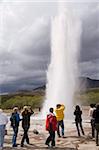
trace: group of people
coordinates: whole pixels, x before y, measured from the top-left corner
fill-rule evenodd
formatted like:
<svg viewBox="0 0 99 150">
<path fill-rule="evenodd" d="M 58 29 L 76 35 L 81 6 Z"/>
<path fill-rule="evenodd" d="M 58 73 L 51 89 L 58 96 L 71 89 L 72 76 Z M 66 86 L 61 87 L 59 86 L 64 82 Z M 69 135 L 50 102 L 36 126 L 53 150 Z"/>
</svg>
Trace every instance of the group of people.
<svg viewBox="0 0 99 150">
<path fill-rule="evenodd" d="M 65 106 L 62 104 L 57 104 L 55 110 L 53 109 L 55 108 L 50 108 L 49 110 L 49 114 L 47 114 L 46 121 L 46 129 L 49 133 L 49 135 L 46 140 L 45 144 L 49 147 L 54 147 L 55 145 L 55 133 L 57 130 L 57 134 L 59 138 L 65 138 L 64 133 L 64 114 Z M 24 141 L 26 140 L 27 144 L 30 144 L 28 135 L 28 131 L 30 127 L 30 118 L 32 114 L 34 114 L 33 110 L 28 106 L 24 106 L 20 118 L 18 107 L 14 107 L 10 118 L 11 126 L 13 130 L 12 145 L 12 147 L 17 147 L 17 142 L 16 144 L 18 132 L 20 121 L 22 121 L 22 125 L 23 131 L 24 131 L 23 136 L 21 140 L 21 147 L 25 146 L 24 145 Z M 92 138 L 94 138 L 96 137 L 96 145 L 99 146 L 98 138 L 99 132 L 99 104 L 95 105 L 96 104 L 91 104 L 90 106 L 89 113 L 91 125 L 92 131 Z M 82 124 L 82 111 L 79 105 L 76 105 L 75 108 L 74 112 L 76 128 L 77 128 L 77 132 L 79 137 L 81 136 L 81 133 L 82 132 L 83 135 L 85 135 L 84 130 Z M 6 125 L 8 122 L 8 118 L 3 112 L 1 108 L 0 111 L 0 150 L 4 149 L 3 148 L 4 139 L 5 133 Z M 80 133 L 80 128 L 81 130 L 81 132 Z M 60 130 L 61 127 L 61 132 Z M 96 135 L 95 134 L 96 132 Z"/>
<path fill-rule="evenodd" d="M 32 109 L 30 108 L 32 107 L 24 106 L 21 114 L 22 115 L 22 119 L 21 120 L 18 112 L 18 107 L 15 107 L 13 110 L 13 112 L 10 118 L 12 129 L 13 127 L 13 132 L 14 132 L 12 140 L 12 145 L 13 147 L 17 147 L 16 139 L 17 139 L 18 130 L 20 121 L 22 120 L 22 127 L 24 132 L 21 142 L 21 147 L 25 146 L 24 145 L 24 143 L 25 139 L 28 145 L 29 143 L 28 131 L 30 127 L 30 116 L 34 113 Z"/>
<path fill-rule="evenodd" d="M 21 148 L 22 146 L 23 148 L 25 139 L 28 145 L 29 143 L 28 131 L 30 127 L 30 118 L 33 113 L 34 113 L 32 109 L 30 108 L 32 107 L 24 106 L 21 114 L 22 118 L 20 118 L 18 107 L 15 107 L 14 106 L 13 111 L 10 118 L 11 126 L 13 130 L 12 145 L 12 147 L 17 147 L 17 142 L 16 144 L 18 132 L 20 121 L 22 121 L 22 127 L 24 132 L 23 135 L 21 142 Z M 6 125 L 8 122 L 8 117 L 4 114 L 2 109 L 0 109 L 0 150 L 4 149 L 3 148 L 4 140 Z"/>
<path fill-rule="evenodd" d="M 50 131 L 49 132 L 49 135 L 45 143 L 45 144 L 49 146 L 48 147 L 52 146 L 51 147 L 55 146 L 55 131 L 57 131 L 57 134 L 59 138 L 62 137 L 64 138 L 65 137 L 64 134 L 64 114 L 65 106 L 60 104 L 58 104 L 56 105 L 55 114 L 52 112 L 54 112 L 54 108 L 50 108 L 49 110 L 49 114 L 47 115 L 46 124 L 46 130 Z M 99 146 L 99 138 L 98 140 L 99 132 L 99 104 L 95 105 L 97 104 L 90 104 L 89 114 L 91 126 L 92 132 L 92 138 L 95 138 L 96 136 L 96 146 Z M 82 131 L 82 135 L 85 135 L 84 130 L 82 124 L 82 111 L 79 105 L 76 105 L 75 107 L 74 114 L 75 118 L 75 122 L 79 138 L 81 135 L 81 133 Z M 61 128 L 61 135 L 60 132 L 60 126 Z M 96 131 L 96 135 L 95 137 L 95 133 Z M 81 131 L 80 133 L 80 129 Z"/>
<path fill-rule="evenodd" d="M 54 112 L 54 108 L 50 108 L 49 110 L 49 114 L 47 115 L 46 124 L 46 130 L 50 131 L 49 132 L 49 135 L 45 143 L 45 144 L 49 146 L 48 147 L 52 146 L 51 147 L 55 146 L 55 131 L 57 131 L 57 134 L 59 138 L 65 138 L 64 133 L 64 114 L 65 106 L 61 104 L 57 104 L 55 110 L 55 114 L 52 112 Z M 82 134 L 85 135 L 82 124 L 82 112 L 79 105 L 78 104 L 75 108 L 74 114 L 75 118 L 75 123 L 77 128 L 78 136 L 80 136 L 80 129 L 81 127 Z M 60 132 L 60 126 L 61 128 L 61 135 Z"/>
</svg>

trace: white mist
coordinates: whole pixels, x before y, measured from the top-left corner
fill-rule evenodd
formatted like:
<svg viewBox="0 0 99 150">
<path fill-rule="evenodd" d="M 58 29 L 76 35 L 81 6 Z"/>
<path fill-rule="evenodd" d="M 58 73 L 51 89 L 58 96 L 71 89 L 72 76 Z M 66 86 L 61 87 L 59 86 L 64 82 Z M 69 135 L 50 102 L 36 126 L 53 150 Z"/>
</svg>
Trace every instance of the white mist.
<svg viewBox="0 0 99 150">
<path fill-rule="evenodd" d="M 48 68 L 47 77 L 47 85 L 45 101 L 43 109 L 43 115 L 47 113 L 49 108 L 52 107 L 56 108 L 56 104 L 64 104 L 66 108 L 65 113 L 66 114 L 65 116 L 69 118 L 72 116 L 73 108 L 73 98 L 76 87 L 77 81 L 76 79 L 78 70 L 77 68 L 80 44 L 81 28 L 81 24 L 80 20 L 76 14 L 75 10 L 70 10 L 66 8 L 62 7 L 62 5 L 61 5 L 58 16 L 55 17 L 52 21 L 51 41 L 51 60 L 50 64 Z"/>
</svg>

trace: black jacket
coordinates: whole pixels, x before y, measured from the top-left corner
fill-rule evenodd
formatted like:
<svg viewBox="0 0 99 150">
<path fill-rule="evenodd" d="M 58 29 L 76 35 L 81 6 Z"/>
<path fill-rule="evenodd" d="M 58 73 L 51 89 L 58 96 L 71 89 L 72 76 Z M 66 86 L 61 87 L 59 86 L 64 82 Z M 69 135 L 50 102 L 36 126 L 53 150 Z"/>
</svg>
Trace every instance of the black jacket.
<svg viewBox="0 0 99 150">
<path fill-rule="evenodd" d="M 93 115 L 94 120 L 95 118 L 95 123 L 99 123 L 99 110 L 95 109 L 97 110 L 94 110 Z"/>
<path fill-rule="evenodd" d="M 82 112 L 83 111 L 79 111 L 75 110 L 74 112 L 75 118 L 76 123 L 77 122 L 81 122 L 82 120 L 82 116 L 81 118 Z"/>
<path fill-rule="evenodd" d="M 35 112 L 31 111 L 33 112 L 27 112 L 27 114 L 24 113 L 26 112 L 22 112 L 22 127 L 25 128 L 29 128 L 30 126 L 30 116 Z"/>
</svg>

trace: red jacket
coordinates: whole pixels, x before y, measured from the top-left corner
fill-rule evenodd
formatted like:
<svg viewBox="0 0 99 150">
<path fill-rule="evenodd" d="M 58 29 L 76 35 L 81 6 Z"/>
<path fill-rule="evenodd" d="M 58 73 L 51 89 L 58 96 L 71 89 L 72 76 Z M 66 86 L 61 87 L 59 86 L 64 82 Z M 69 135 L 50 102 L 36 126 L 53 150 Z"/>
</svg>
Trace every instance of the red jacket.
<svg viewBox="0 0 99 150">
<path fill-rule="evenodd" d="M 50 130 L 54 131 L 57 131 L 57 121 L 56 116 L 52 113 L 51 113 L 47 115 L 46 122 L 46 130 L 48 131 L 52 131 Z"/>
</svg>

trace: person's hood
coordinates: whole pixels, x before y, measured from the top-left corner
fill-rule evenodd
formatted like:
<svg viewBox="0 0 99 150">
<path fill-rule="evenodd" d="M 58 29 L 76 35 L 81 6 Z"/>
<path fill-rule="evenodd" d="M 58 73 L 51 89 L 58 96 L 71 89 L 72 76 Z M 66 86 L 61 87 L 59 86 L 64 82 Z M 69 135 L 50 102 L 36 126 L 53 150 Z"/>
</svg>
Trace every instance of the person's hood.
<svg viewBox="0 0 99 150">
<path fill-rule="evenodd" d="M 51 117 L 54 116 L 56 115 L 54 113 L 50 113 L 47 115 L 49 119 Z"/>
</svg>

